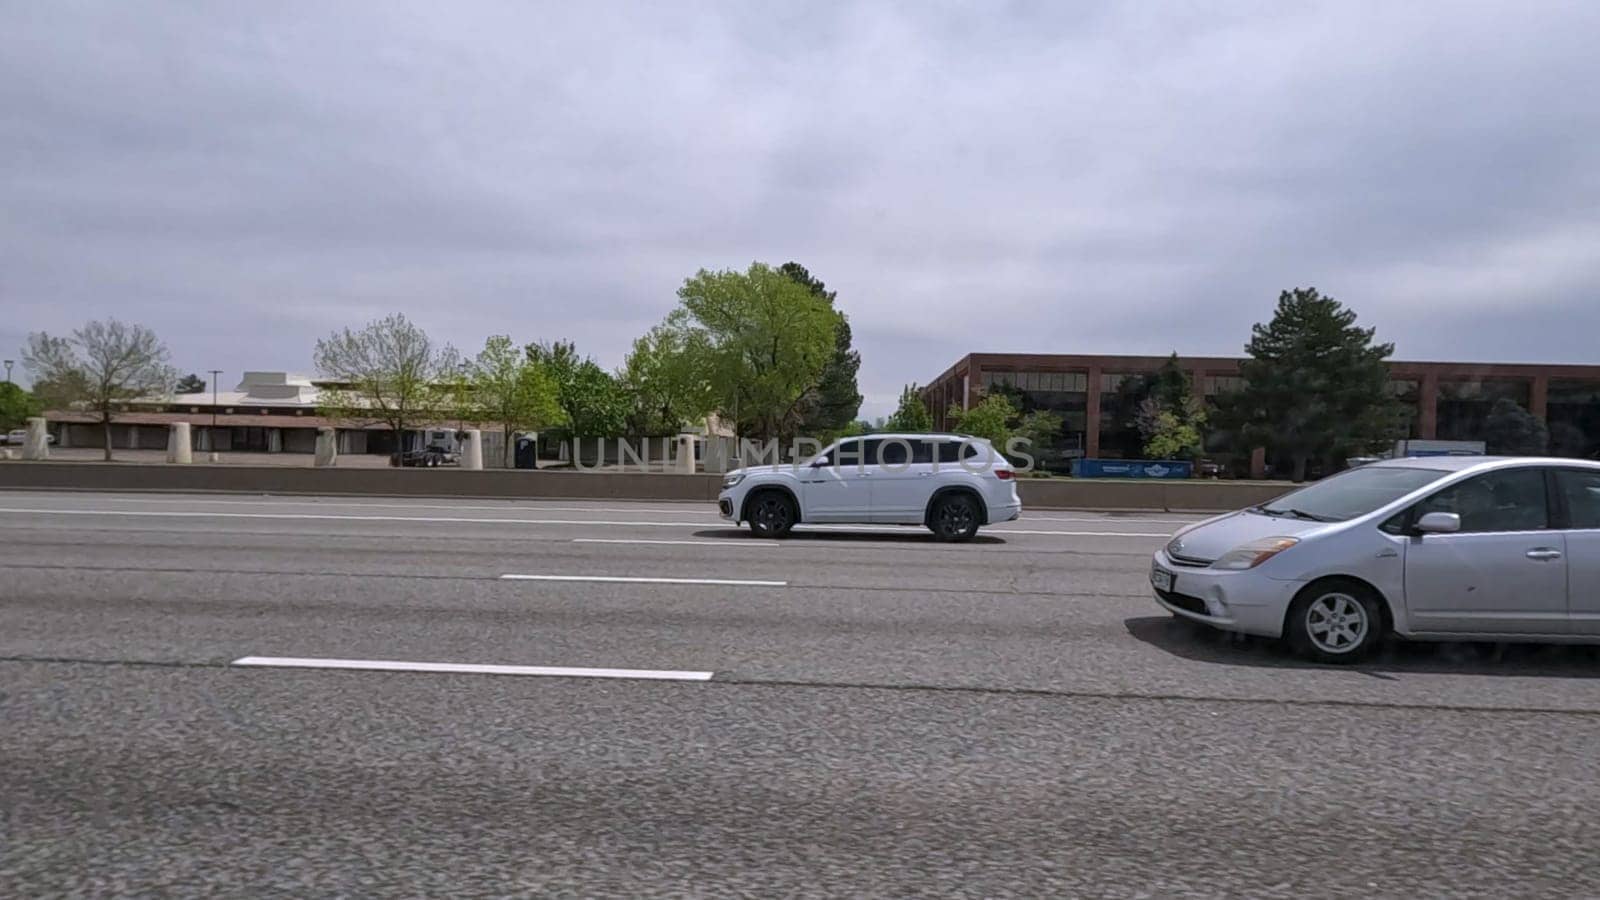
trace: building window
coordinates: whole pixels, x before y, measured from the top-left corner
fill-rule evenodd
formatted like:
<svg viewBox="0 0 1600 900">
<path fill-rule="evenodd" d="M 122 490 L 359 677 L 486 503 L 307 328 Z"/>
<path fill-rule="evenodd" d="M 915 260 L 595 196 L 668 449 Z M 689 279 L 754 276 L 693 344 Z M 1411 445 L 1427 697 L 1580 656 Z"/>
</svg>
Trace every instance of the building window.
<svg viewBox="0 0 1600 900">
<path fill-rule="evenodd" d="M 1421 393 L 1419 381 L 1414 380 L 1398 379 L 1388 381 L 1387 387 L 1388 393 L 1399 402 L 1401 409 L 1401 431 L 1407 439 L 1415 439 L 1420 437 L 1418 418 Z"/>
<path fill-rule="evenodd" d="M 1243 390 L 1246 382 L 1242 376 L 1204 376 L 1203 381 L 1203 394 L 1207 397 L 1214 397 L 1219 395 L 1233 393 Z"/>
<path fill-rule="evenodd" d="M 1531 382 L 1525 379 L 1483 379 L 1467 381 L 1443 382 L 1438 386 L 1436 438 L 1444 440 L 1474 441 L 1483 439 L 1485 420 L 1496 401 L 1509 399 L 1526 409 L 1530 403 Z"/>
<path fill-rule="evenodd" d="M 1546 419 L 1549 430 L 1549 450 L 1552 455 L 1579 458 L 1595 458 L 1600 452 L 1600 381 L 1589 381 L 1565 379 L 1552 379 L 1548 386 Z"/>
</svg>

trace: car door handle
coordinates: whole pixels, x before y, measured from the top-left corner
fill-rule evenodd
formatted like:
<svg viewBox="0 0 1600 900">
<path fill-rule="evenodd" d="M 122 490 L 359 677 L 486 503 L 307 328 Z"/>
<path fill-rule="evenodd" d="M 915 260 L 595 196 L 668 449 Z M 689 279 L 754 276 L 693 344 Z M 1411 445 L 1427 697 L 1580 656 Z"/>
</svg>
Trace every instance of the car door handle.
<svg viewBox="0 0 1600 900">
<path fill-rule="evenodd" d="M 1552 561 L 1562 558 L 1562 552 L 1553 548 L 1535 548 L 1526 552 L 1525 556 L 1530 559 L 1540 561 Z"/>
<path fill-rule="evenodd" d="M 931 472 L 920 472 L 918 477 L 932 477 L 933 473 Z"/>
</svg>

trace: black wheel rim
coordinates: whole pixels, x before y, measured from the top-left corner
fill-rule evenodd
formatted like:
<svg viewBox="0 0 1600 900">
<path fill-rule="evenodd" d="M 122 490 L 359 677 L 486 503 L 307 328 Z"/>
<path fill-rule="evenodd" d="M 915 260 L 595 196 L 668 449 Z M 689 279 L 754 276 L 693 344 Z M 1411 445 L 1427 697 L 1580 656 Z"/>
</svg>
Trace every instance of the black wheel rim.
<svg viewBox="0 0 1600 900">
<path fill-rule="evenodd" d="M 975 521 L 975 513 L 970 504 L 959 501 L 952 501 L 942 505 L 939 514 L 939 523 L 942 531 L 946 534 L 953 535 L 965 533 L 972 528 Z"/>
<path fill-rule="evenodd" d="M 778 498 L 769 497 L 760 499 L 757 504 L 755 519 L 756 523 L 764 530 L 775 531 L 785 527 L 789 522 L 790 515 L 788 505 Z"/>
</svg>

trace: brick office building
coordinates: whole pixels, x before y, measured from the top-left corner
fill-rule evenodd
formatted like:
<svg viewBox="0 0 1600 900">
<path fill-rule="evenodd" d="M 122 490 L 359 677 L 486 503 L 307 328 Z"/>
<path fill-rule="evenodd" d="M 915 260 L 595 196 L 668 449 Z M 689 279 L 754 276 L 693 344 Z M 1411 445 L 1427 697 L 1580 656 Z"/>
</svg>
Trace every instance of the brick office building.
<svg viewBox="0 0 1600 900">
<path fill-rule="evenodd" d="M 1571 456 L 1591 456 L 1600 451 L 1600 365 L 1564 365 L 1391 361 L 1391 389 L 1410 412 L 1407 438 L 1481 441 L 1484 420 L 1494 401 L 1509 397 L 1545 421 L 1552 429 L 1552 443 Z M 1102 459 L 1137 456 L 1137 438 L 1124 425 L 1131 411 L 1118 410 L 1118 386 L 1124 377 L 1157 371 L 1168 357 L 974 353 L 963 357 L 923 388 L 923 397 L 939 429 L 952 427 L 951 411 L 968 407 L 993 385 L 1007 383 L 1026 393 L 1035 406 L 1055 412 L 1064 418 L 1064 440 L 1070 454 Z M 1180 365 L 1191 374 L 1196 393 L 1209 399 L 1242 386 L 1239 357 L 1180 357 Z"/>
</svg>

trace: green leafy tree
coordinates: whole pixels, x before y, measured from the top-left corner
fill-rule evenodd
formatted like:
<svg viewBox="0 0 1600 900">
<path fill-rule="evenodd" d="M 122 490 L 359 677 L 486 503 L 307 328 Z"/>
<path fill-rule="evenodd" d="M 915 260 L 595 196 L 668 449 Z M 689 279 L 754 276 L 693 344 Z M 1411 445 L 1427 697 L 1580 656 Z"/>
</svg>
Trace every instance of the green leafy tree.
<svg viewBox="0 0 1600 900">
<path fill-rule="evenodd" d="M 40 415 L 43 410 L 43 404 L 38 396 L 11 382 L 0 382 L 0 430 L 6 431 L 24 426 L 28 418 Z"/>
<path fill-rule="evenodd" d="M 178 374 L 170 365 L 168 350 L 150 328 L 113 320 L 93 321 L 74 331 L 70 338 L 55 337 L 43 332 L 30 334 L 23 356 L 24 365 L 35 374 L 35 390 L 46 405 L 55 408 L 80 408 L 96 414 L 104 432 L 104 459 L 113 460 L 112 423 L 120 407 L 133 401 L 169 396 Z"/>
<path fill-rule="evenodd" d="M 1549 436 L 1549 452 L 1555 456 L 1575 458 L 1585 457 L 1589 442 L 1583 430 L 1568 422 L 1551 422 L 1548 428 Z"/>
<path fill-rule="evenodd" d="M 788 440 L 796 435 L 806 418 L 808 403 L 828 363 L 835 357 L 838 316 L 828 301 L 781 272 L 761 263 L 753 263 L 746 272 L 702 270 L 687 280 L 677 293 L 687 314 L 680 326 L 702 330 L 708 351 L 708 373 L 719 411 L 733 423 L 736 432 L 743 438 Z"/>
<path fill-rule="evenodd" d="M 678 434 L 686 424 L 700 420 L 716 409 L 716 395 L 708 374 L 712 370 L 711 351 L 705 332 L 689 324 L 683 311 L 678 309 L 665 322 L 636 340 L 618 376 L 629 403 L 626 420 L 628 434 L 644 436 Z"/>
<path fill-rule="evenodd" d="M 1208 420 L 1208 413 L 1204 405 L 1193 393 L 1191 379 L 1174 353 L 1158 371 L 1145 379 L 1145 396 L 1138 406 L 1135 421 L 1144 443 L 1144 454 L 1148 459 L 1191 459 L 1201 454 L 1203 443 L 1203 432 Z"/>
<path fill-rule="evenodd" d="M 915 384 L 904 386 L 896 412 L 887 419 L 887 430 L 896 432 L 923 433 L 931 431 L 933 426 L 932 418 L 923 401 L 920 392 Z"/>
<path fill-rule="evenodd" d="M 1064 420 L 1062 416 L 1045 410 L 1036 410 L 1023 416 L 1015 429 L 1014 437 L 1023 438 L 1027 443 L 1023 449 L 1034 458 L 1036 467 L 1043 468 L 1059 464 L 1063 434 Z"/>
<path fill-rule="evenodd" d="M 1542 455 L 1547 452 L 1550 444 L 1550 434 L 1544 422 L 1511 399 L 1503 398 L 1494 403 L 1484 423 L 1484 433 L 1487 452 L 1496 455 L 1521 456 Z"/>
<path fill-rule="evenodd" d="M 1017 412 L 1024 415 L 1031 413 L 1037 408 L 1032 396 L 1026 391 L 1014 384 L 1007 382 L 999 382 L 987 388 L 986 394 L 990 396 L 1004 396 Z"/>
<path fill-rule="evenodd" d="M 1357 327 L 1356 314 L 1331 297 L 1321 296 L 1313 287 L 1282 292 L 1272 321 L 1255 325 L 1241 369 L 1246 388 L 1221 400 L 1223 425 L 1249 442 L 1290 458 L 1295 481 L 1303 481 L 1309 461 L 1319 456 L 1329 461 L 1376 448 L 1394 439 L 1401 416 L 1400 406 L 1388 389 L 1389 371 L 1386 361 L 1393 351 L 1393 344 L 1374 342 L 1375 329 Z"/>
<path fill-rule="evenodd" d="M 436 346 L 425 332 L 399 313 L 371 322 L 359 330 L 342 329 L 317 342 L 313 356 L 317 369 L 336 386 L 323 389 L 318 401 L 328 415 L 349 420 L 378 422 L 387 425 L 394 434 L 397 452 L 403 450 L 407 431 L 454 410 L 459 358 L 453 348 Z"/>
<path fill-rule="evenodd" d="M 988 440 L 998 450 L 1003 451 L 1012 434 L 1012 425 L 1018 414 L 1018 410 L 1006 395 L 990 392 L 970 408 L 954 412 L 957 432 Z"/>
<path fill-rule="evenodd" d="M 174 394 L 192 394 L 206 392 L 210 387 L 206 381 L 197 374 L 191 373 L 184 376 L 179 380 L 174 388 Z"/>
<path fill-rule="evenodd" d="M 803 399 L 798 428 L 800 433 L 815 436 L 834 435 L 851 422 L 858 413 L 862 400 L 857 379 L 861 355 L 852 348 L 852 333 L 847 316 L 836 308 L 836 292 L 830 291 L 803 266 L 792 261 L 779 267 L 778 271 L 826 302 L 836 316 L 833 355 L 824 366 L 816 383 Z"/>
<path fill-rule="evenodd" d="M 619 437 L 625 429 L 629 403 L 627 394 L 617 380 L 591 359 L 579 356 L 573 343 L 558 341 L 530 345 L 525 349 L 530 360 L 543 365 L 554 379 L 557 387 L 557 401 L 565 417 L 564 429 L 575 439 Z"/>
<path fill-rule="evenodd" d="M 558 386 L 555 378 L 544 365 L 530 357 L 507 336 L 497 335 L 487 339 L 483 350 L 464 367 L 466 390 L 462 401 L 468 416 L 474 420 L 499 424 L 504 435 L 503 462 L 508 467 L 513 464 L 515 445 L 513 437 L 517 432 L 542 430 L 564 422 L 564 414 L 558 401 Z"/>
<path fill-rule="evenodd" d="M 1117 388 L 1114 406 L 1121 411 L 1120 421 L 1112 423 L 1120 442 L 1125 434 L 1137 433 L 1140 451 L 1148 458 L 1165 459 L 1189 459 L 1201 454 L 1209 413 L 1204 403 L 1195 396 L 1191 378 L 1174 353 L 1156 372 L 1124 378 Z"/>
<path fill-rule="evenodd" d="M 1185 421 L 1176 413 L 1165 410 L 1157 410 L 1152 416 L 1150 430 L 1145 446 L 1146 457 L 1154 459 L 1181 459 L 1193 457 L 1199 453 L 1201 442 L 1201 435 L 1195 426 Z"/>
</svg>

